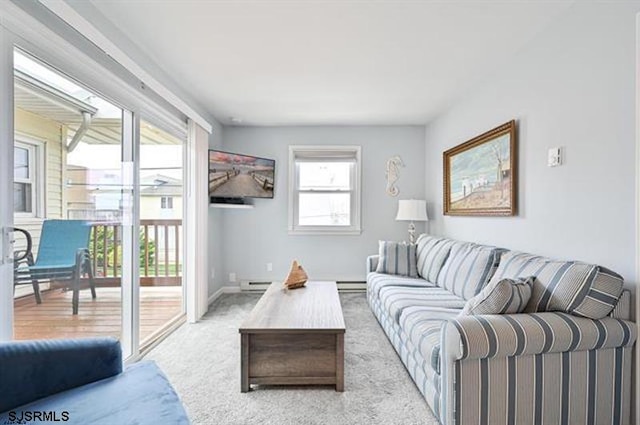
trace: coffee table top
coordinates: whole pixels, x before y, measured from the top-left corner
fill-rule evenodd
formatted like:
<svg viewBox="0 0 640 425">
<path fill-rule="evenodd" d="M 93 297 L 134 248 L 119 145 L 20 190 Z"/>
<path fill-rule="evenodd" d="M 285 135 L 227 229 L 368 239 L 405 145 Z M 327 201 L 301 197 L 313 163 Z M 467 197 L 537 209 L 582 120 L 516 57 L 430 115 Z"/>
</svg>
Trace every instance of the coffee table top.
<svg viewBox="0 0 640 425">
<path fill-rule="evenodd" d="M 308 281 L 305 287 L 291 290 L 284 289 L 282 282 L 273 282 L 268 288 L 239 329 L 241 333 L 294 333 L 298 331 L 307 333 L 312 332 L 345 333 L 345 325 L 336 282 L 324 281 Z"/>
</svg>

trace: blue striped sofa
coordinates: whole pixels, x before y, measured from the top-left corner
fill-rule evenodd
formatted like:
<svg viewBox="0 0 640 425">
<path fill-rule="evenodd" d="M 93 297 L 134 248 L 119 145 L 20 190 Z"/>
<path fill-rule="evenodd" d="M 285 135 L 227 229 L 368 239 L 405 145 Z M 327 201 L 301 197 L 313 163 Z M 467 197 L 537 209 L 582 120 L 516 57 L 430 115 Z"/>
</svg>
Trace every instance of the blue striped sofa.
<svg viewBox="0 0 640 425">
<path fill-rule="evenodd" d="M 371 308 L 415 383 L 436 416 L 443 425 L 556 424 L 628 424 L 630 420 L 631 367 L 632 349 L 637 335 L 635 323 L 630 322 L 630 293 L 622 288 L 622 277 L 602 267 L 573 261 L 559 261 L 472 243 L 422 235 L 418 238 L 416 250 L 419 279 L 376 273 L 378 256 L 367 257 L 367 297 Z M 525 277 L 535 276 L 530 302 L 522 314 L 459 316 L 464 304 L 493 279 Z"/>
</svg>

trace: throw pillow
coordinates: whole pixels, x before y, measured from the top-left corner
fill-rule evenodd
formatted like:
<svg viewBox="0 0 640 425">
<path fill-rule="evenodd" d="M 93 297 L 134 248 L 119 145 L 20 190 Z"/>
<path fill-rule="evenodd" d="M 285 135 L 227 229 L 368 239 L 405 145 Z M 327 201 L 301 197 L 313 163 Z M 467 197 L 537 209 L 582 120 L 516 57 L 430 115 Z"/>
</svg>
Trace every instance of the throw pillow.
<svg viewBox="0 0 640 425">
<path fill-rule="evenodd" d="M 474 297 L 468 300 L 460 315 L 466 315 L 499 314 L 511 314 L 523 312 L 531 296 L 534 277 L 526 277 L 528 278 L 510 279 L 507 278 L 491 282 Z"/>
<path fill-rule="evenodd" d="M 379 241 L 379 261 L 376 271 L 379 273 L 391 274 L 412 277 L 418 277 L 417 271 L 416 246 L 411 244 L 388 241 Z"/>
</svg>

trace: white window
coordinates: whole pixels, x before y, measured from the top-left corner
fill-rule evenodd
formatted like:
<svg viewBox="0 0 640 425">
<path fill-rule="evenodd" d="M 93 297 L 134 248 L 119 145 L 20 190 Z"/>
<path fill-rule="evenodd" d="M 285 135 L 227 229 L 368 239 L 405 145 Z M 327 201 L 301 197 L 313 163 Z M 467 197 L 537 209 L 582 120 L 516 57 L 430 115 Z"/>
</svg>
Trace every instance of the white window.
<svg viewBox="0 0 640 425">
<path fill-rule="evenodd" d="M 37 216 L 40 210 L 40 198 L 41 194 L 40 183 L 43 177 L 43 167 L 41 163 L 40 153 L 41 145 L 21 142 L 15 142 L 14 149 L 14 211 L 17 215 L 34 217 Z"/>
<path fill-rule="evenodd" d="M 289 146 L 289 233 L 296 234 L 359 234 L 361 230 L 360 209 L 360 164 L 361 148 L 357 146 Z"/>
<path fill-rule="evenodd" d="M 173 209 L 173 197 L 161 197 L 161 209 Z"/>
</svg>

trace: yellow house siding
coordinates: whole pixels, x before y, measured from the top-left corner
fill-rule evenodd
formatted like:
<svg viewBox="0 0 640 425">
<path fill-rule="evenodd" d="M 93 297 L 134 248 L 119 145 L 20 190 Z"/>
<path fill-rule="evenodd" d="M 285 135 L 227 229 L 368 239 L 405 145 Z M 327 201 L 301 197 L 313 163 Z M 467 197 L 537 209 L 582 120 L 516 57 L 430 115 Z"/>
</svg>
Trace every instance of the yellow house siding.
<svg viewBox="0 0 640 425">
<path fill-rule="evenodd" d="M 161 196 L 140 196 L 140 219 L 182 219 L 183 211 L 182 197 L 177 196 L 173 196 L 173 209 L 161 209 Z"/>
<path fill-rule="evenodd" d="M 47 142 L 46 153 L 46 218 L 63 218 L 63 204 L 62 200 L 63 184 L 63 177 L 62 173 L 64 168 L 62 157 L 62 145 L 60 141 L 60 130 L 58 130 L 58 139 L 57 143 L 50 141 Z"/>
<path fill-rule="evenodd" d="M 32 234 L 34 244 L 33 251 L 37 252 L 42 222 L 45 218 L 53 219 L 58 218 L 64 218 L 64 208 L 62 196 L 63 188 L 63 146 L 61 141 L 62 125 L 54 121 L 16 107 L 15 114 L 15 124 L 16 140 L 27 142 L 38 142 L 43 145 L 39 152 L 43 156 L 44 170 L 44 176 L 40 176 L 41 185 L 40 189 L 44 189 L 44 194 L 40 194 L 38 202 L 44 201 L 44 208 L 39 208 L 35 217 L 27 217 L 16 215 L 14 221 L 16 227 L 24 228 Z M 18 241 L 16 249 L 23 248 Z M 42 172 L 42 168 L 37 165 L 39 171 Z"/>
</svg>

